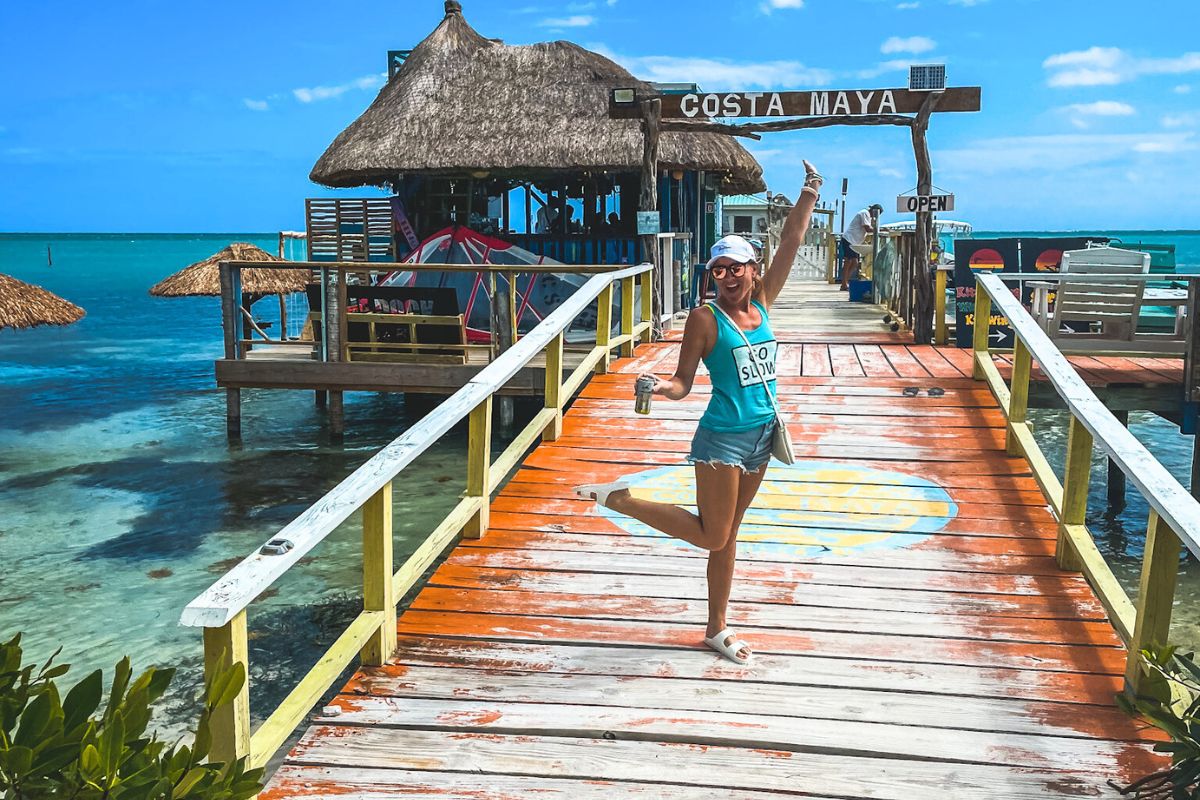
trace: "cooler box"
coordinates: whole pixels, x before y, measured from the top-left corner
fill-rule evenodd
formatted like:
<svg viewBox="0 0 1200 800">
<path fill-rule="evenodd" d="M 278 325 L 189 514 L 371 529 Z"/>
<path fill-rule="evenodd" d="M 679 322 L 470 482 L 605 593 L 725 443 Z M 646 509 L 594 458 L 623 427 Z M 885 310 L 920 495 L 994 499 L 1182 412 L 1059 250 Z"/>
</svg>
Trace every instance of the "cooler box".
<svg viewBox="0 0 1200 800">
<path fill-rule="evenodd" d="M 869 300 L 872 290 L 872 280 L 851 280 L 848 285 L 849 302 L 864 302 Z"/>
</svg>

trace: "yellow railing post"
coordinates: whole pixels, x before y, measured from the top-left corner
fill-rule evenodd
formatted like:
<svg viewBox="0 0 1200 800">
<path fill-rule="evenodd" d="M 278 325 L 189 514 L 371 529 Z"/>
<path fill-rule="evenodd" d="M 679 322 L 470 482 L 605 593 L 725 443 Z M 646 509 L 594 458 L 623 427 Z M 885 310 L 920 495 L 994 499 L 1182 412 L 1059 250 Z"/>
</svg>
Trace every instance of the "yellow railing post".
<svg viewBox="0 0 1200 800">
<path fill-rule="evenodd" d="M 470 411 L 466 496 L 480 498 L 480 507 L 464 528 L 464 537 L 469 538 L 481 538 L 486 531 L 489 523 L 489 508 L 490 490 L 489 475 L 491 463 L 491 426 L 492 394 Z"/>
<path fill-rule="evenodd" d="M 827 252 L 826 257 L 826 279 L 827 283 L 832 284 L 836 282 L 836 264 L 838 239 L 836 235 L 831 232 L 827 236 L 826 248 Z"/>
<path fill-rule="evenodd" d="M 991 298 L 984 287 L 977 281 L 976 286 L 973 337 L 973 379 L 980 380 L 985 377 L 979 359 L 990 359 L 990 345 L 989 341 L 991 309 Z"/>
<path fill-rule="evenodd" d="M 1146 673 L 1142 665 L 1141 650 L 1167 645 L 1168 640 L 1179 560 L 1182 545 L 1178 536 L 1153 508 L 1149 517 L 1137 604 L 1136 621 L 1133 636 L 1129 642 L 1125 678 L 1126 692 L 1135 695 L 1159 694 L 1165 697 L 1161 677 L 1157 680 Z"/>
<path fill-rule="evenodd" d="M 935 344 L 944 346 L 947 342 L 946 305 L 947 271 L 939 268 L 935 270 Z"/>
<path fill-rule="evenodd" d="M 544 408 L 555 410 L 555 418 L 544 430 L 542 436 L 543 441 L 555 441 L 562 433 L 562 398 L 564 333 L 560 332 L 545 348 L 545 359 Z"/>
<path fill-rule="evenodd" d="M 215 674 L 226 670 L 236 663 L 241 663 L 245 671 L 246 679 L 241 690 L 232 702 L 215 710 L 211 719 L 212 747 L 211 760 L 226 762 L 250 755 L 249 672 L 248 657 L 248 645 L 246 611 L 242 610 L 221 627 L 203 629 L 204 666 L 206 682 L 209 686 Z"/>
<path fill-rule="evenodd" d="M 1022 455 L 1022 450 L 1018 442 L 1014 425 L 1024 425 L 1026 420 L 1032 361 L 1031 355 L 1027 347 L 1018 336 L 1014 342 L 1013 365 L 1010 387 L 1010 399 L 1007 411 L 1008 422 L 1006 436 L 1006 452 L 1011 455 Z"/>
<path fill-rule="evenodd" d="M 635 287 L 634 278 L 632 276 L 621 279 L 621 337 L 629 337 L 628 341 L 624 342 L 621 347 L 621 357 L 632 357 L 634 349 L 634 343 L 632 336 L 634 324 Z"/>
<path fill-rule="evenodd" d="M 641 337 L 641 343 L 649 343 L 653 341 L 653 335 L 654 325 L 652 320 L 653 314 L 653 270 L 647 270 L 640 275 L 641 300 L 641 322 L 651 321 L 651 324 Z"/>
<path fill-rule="evenodd" d="M 1093 436 L 1076 416 L 1072 415 L 1068 436 L 1066 463 L 1063 484 L 1063 497 L 1056 548 L 1056 560 L 1059 567 L 1065 570 L 1078 571 L 1082 565 L 1067 533 L 1067 526 L 1085 525 L 1093 446 Z"/>
<path fill-rule="evenodd" d="M 595 374 L 607 374 L 611 355 L 608 348 L 611 337 L 613 286 L 611 282 L 600 293 L 598 299 L 596 342 L 597 346 L 604 349 L 603 356 L 597 364 L 595 370 Z"/>
<path fill-rule="evenodd" d="M 363 605 L 365 611 L 385 611 L 383 622 L 363 647 L 360 654 L 363 663 L 369 665 L 385 664 L 395 650 L 397 629 L 396 607 L 393 596 L 393 530 L 392 484 L 390 480 L 363 505 Z"/>
</svg>

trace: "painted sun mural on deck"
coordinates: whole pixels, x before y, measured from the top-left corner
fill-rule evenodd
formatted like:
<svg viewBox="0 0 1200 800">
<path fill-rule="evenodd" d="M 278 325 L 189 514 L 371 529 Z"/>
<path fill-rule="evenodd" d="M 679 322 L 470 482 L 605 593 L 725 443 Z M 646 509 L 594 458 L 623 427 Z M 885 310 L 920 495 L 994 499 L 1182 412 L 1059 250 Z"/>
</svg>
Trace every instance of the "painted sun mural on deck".
<svg viewBox="0 0 1200 800">
<path fill-rule="evenodd" d="M 915 545 L 946 526 L 957 514 L 957 506 L 941 486 L 918 476 L 857 465 L 805 460 L 789 466 L 772 461 L 756 500 L 747 513 L 738 534 L 740 551 L 764 553 L 783 548 L 811 557 L 826 555 L 833 557 L 875 549 L 890 549 Z M 689 464 L 645 470 L 622 478 L 633 484 L 632 494 L 645 499 L 678 504 L 694 509 L 695 498 L 694 469 Z M 598 512 L 622 529 L 636 536 L 665 536 L 647 525 L 603 507 Z"/>
</svg>

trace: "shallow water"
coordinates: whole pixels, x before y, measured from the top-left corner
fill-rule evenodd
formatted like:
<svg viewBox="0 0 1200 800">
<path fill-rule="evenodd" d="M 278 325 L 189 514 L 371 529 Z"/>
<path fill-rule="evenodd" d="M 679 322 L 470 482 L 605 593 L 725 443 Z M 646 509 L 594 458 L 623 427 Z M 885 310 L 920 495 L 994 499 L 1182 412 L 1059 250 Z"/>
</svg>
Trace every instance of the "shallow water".
<svg viewBox="0 0 1200 800">
<path fill-rule="evenodd" d="M 75 678 L 130 654 L 136 668 L 161 663 L 181 666 L 169 709 L 173 731 L 187 719 L 187 700 L 198 681 L 201 632 L 176 625 L 182 606 L 429 409 L 426 404 L 411 415 L 402 397 L 370 393 L 346 394 L 346 444 L 333 445 L 310 392 L 244 391 L 243 444 L 232 449 L 225 440 L 223 395 L 213 386 L 213 361 L 222 352 L 217 298 L 159 299 L 145 293 L 155 281 L 235 240 L 249 240 L 271 250 L 271 236 L 24 236 L 0 235 L 0 270 L 51 289 L 84 307 L 89 315 L 72 327 L 0 332 L 0 607 L 0 638 L 23 630 L 29 658 L 43 658 L 60 645 Z M 360 533 L 352 518 L 250 609 L 252 696 L 256 710 L 272 707 L 360 608 Z M 456 430 L 405 472 L 394 493 L 397 563 L 431 530 L 464 490 L 465 431 Z M 52 245 L 53 267 L 46 267 L 46 241 Z"/>
</svg>

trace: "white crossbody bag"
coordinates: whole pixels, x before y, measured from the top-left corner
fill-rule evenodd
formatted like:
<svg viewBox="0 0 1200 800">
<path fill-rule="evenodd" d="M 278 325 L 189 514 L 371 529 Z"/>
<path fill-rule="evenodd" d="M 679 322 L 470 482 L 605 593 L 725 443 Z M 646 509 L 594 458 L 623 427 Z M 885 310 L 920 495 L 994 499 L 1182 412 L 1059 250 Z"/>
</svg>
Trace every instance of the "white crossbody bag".
<svg viewBox="0 0 1200 800">
<path fill-rule="evenodd" d="M 747 346 L 750 360 L 761 381 L 775 412 L 776 425 L 773 435 L 771 452 L 772 456 L 785 465 L 791 465 L 795 463 L 795 458 L 792 442 L 775 395 L 771 392 L 763 369 L 759 367 L 754 355 L 754 349 L 745 334 L 717 304 L 714 302 L 709 304 L 716 313 L 720 313 L 734 330 L 737 331 Z"/>
</svg>

